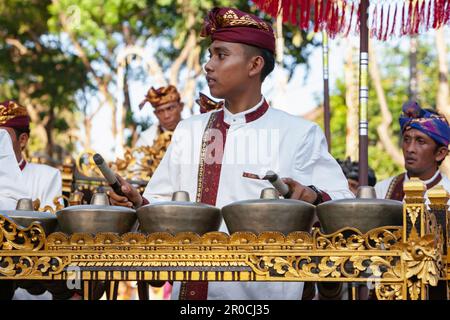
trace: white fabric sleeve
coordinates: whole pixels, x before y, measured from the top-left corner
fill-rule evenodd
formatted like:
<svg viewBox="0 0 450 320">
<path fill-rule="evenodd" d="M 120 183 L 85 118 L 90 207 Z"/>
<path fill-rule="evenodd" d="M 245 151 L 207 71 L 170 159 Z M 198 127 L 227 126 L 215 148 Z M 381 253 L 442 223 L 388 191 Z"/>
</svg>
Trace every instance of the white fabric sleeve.
<svg viewBox="0 0 450 320">
<path fill-rule="evenodd" d="M 183 127 L 182 122 L 180 122 L 174 132 L 169 146 L 164 156 L 159 165 L 153 174 L 143 193 L 143 197 L 147 199 L 151 203 L 162 201 L 171 200 L 173 192 L 180 190 L 180 165 L 181 139 L 182 137 L 180 133 Z"/>
<path fill-rule="evenodd" d="M 154 140 L 156 139 L 156 136 L 158 124 L 153 124 L 151 127 L 141 133 L 136 143 L 135 147 L 147 146 L 150 147 L 154 144 Z"/>
<path fill-rule="evenodd" d="M 55 206 L 53 202 L 56 197 L 60 197 L 62 194 L 62 179 L 60 171 L 56 169 L 52 168 L 49 169 L 53 169 L 49 172 L 49 177 L 47 186 L 43 191 L 43 199 L 41 199 L 42 203 L 41 202 L 41 207 L 43 207 L 47 205 L 52 207 L 54 208 Z"/>
<path fill-rule="evenodd" d="M 14 210 L 19 199 L 24 198 L 29 198 L 29 193 L 25 183 L 16 158 L 14 152 L 11 139 L 8 132 L 4 129 L 0 129 L 0 210 Z"/>
<path fill-rule="evenodd" d="M 391 182 L 394 177 L 390 177 L 390 178 L 384 180 L 377 183 L 376 182 L 375 188 L 376 194 L 378 199 L 384 199 L 385 197 Z"/>
<path fill-rule="evenodd" d="M 313 124 L 307 132 L 303 140 L 298 142 L 295 158 L 294 179 L 303 185 L 313 185 L 325 192 L 333 199 L 350 198 L 354 198 L 353 193 L 349 190 L 347 180 L 340 166 L 334 158 L 329 154 L 326 139 L 319 125 Z"/>
</svg>

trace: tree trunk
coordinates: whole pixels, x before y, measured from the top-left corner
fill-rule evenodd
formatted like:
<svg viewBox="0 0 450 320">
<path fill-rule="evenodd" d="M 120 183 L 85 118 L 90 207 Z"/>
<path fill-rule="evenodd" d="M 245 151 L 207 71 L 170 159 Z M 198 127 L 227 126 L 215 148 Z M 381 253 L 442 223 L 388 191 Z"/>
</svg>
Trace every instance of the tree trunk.
<svg viewBox="0 0 450 320">
<path fill-rule="evenodd" d="M 447 54 L 444 27 L 435 31 L 436 37 L 436 45 L 438 54 L 439 72 L 439 83 L 437 95 L 437 99 L 436 103 L 438 112 L 444 115 L 450 123 L 450 115 L 449 94 L 448 75 Z M 441 166 L 441 171 L 448 176 L 450 176 L 450 156 L 447 157 Z"/>
<path fill-rule="evenodd" d="M 190 53 L 187 60 L 186 67 L 187 68 L 186 77 L 184 81 L 185 84 L 182 93 L 182 99 L 185 104 L 185 108 L 189 110 L 192 115 L 195 97 L 197 80 L 198 76 L 202 73 L 202 68 L 199 62 L 200 60 L 200 54 L 201 50 L 200 46 L 196 45 L 194 49 Z"/>
<path fill-rule="evenodd" d="M 404 164 L 404 159 L 402 153 L 398 148 L 391 138 L 392 134 L 390 128 L 392 121 L 392 115 L 388 107 L 388 106 L 383 87 L 382 86 L 381 78 L 376 57 L 376 51 L 372 41 L 369 42 L 371 53 L 369 56 L 369 72 L 373 82 L 376 92 L 380 109 L 382 116 L 382 121 L 378 127 L 377 126 L 377 131 L 381 142 L 384 148 L 394 161 L 395 162 L 403 166 Z"/>
<path fill-rule="evenodd" d="M 126 64 L 125 69 L 125 73 L 123 81 L 124 106 L 124 113 L 122 121 L 123 121 L 123 128 L 127 128 L 126 123 L 127 114 L 132 113 L 131 105 L 131 101 L 128 80 L 129 68 L 128 64 Z M 138 135 L 137 134 L 137 126 L 135 122 L 131 120 L 131 122 L 128 126 L 131 131 L 131 138 L 130 140 L 131 146 L 134 146 L 137 140 Z"/>
<path fill-rule="evenodd" d="M 280 9 L 280 12 L 276 19 L 275 29 L 276 45 L 276 66 L 273 75 L 274 79 L 274 83 L 273 90 L 276 94 L 275 94 L 273 103 L 276 105 L 281 105 L 281 103 L 277 102 L 280 98 L 282 100 L 286 94 L 286 89 L 288 82 L 288 77 L 283 68 L 284 55 L 285 41 L 283 34 L 283 23 L 282 19 L 283 13 L 283 9 Z M 279 2 L 280 6 L 281 6 L 281 1 Z"/>
<path fill-rule="evenodd" d="M 48 143 L 47 138 L 48 138 L 45 126 L 44 125 L 39 116 L 39 110 L 42 110 L 38 105 L 34 104 L 30 97 L 26 92 L 27 92 L 26 88 L 21 88 L 19 95 L 19 101 L 26 107 L 32 123 L 33 123 L 34 127 L 31 133 L 32 137 L 39 139 L 45 147 Z"/>
<path fill-rule="evenodd" d="M 359 135 L 358 131 L 359 123 L 358 94 L 358 67 L 354 62 L 353 58 L 354 48 L 352 45 L 350 40 L 345 40 L 347 48 L 344 67 L 345 85 L 345 100 L 347 108 L 346 131 L 346 151 L 345 156 L 350 157 L 352 161 L 357 161 L 359 157 L 358 147 L 359 143 Z"/>
<path fill-rule="evenodd" d="M 48 120 L 45 124 L 45 129 L 47 138 L 46 151 L 47 155 L 52 159 L 53 159 L 54 145 L 52 133 L 54 129 L 55 116 L 54 111 L 54 107 L 50 105 L 50 109 L 48 113 Z"/>
<path fill-rule="evenodd" d="M 92 123 L 91 119 L 86 115 L 84 119 L 85 137 L 85 139 L 83 139 L 84 150 L 90 150 L 92 145 L 91 143 L 91 139 Z"/>
<path fill-rule="evenodd" d="M 417 36 L 413 35 L 410 37 L 409 66 L 410 71 L 409 86 L 409 99 L 412 100 L 417 100 L 418 89 L 417 66 L 417 53 L 418 43 Z"/>
</svg>

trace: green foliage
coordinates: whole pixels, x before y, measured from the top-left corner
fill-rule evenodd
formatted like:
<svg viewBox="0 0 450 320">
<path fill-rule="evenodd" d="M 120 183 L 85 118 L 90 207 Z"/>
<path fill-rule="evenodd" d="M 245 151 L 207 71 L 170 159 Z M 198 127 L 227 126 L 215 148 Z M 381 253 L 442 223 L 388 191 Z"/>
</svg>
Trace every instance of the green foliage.
<svg viewBox="0 0 450 320">
<path fill-rule="evenodd" d="M 253 2 L 246 0 L 63 0 L 56 1 L 43 0 L 1 0 L 0 8 L 0 98 L 24 98 L 36 105 L 41 113 L 34 126 L 44 126 L 48 124 L 57 136 L 76 126 L 77 112 L 86 113 L 86 107 L 75 94 L 85 92 L 88 87 L 98 95 L 101 84 L 109 89 L 114 104 L 117 87 L 117 56 L 126 45 L 135 45 L 146 48 L 151 46 L 157 60 L 165 73 L 185 46 L 190 31 L 194 30 L 199 36 L 205 14 L 215 6 L 235 7 L 245 11 L 255 13 L 270 21 L 274 20 L 258 11 Z M 291 73 L 299 63 L 305 63 L 312 47 L 316 45 L 308 34 L 299 31 L 296 26 L 283 26 L 285 38 L 285 54 L 289 57 L 285 62 L 285 66 Z M 130 70 L 128 79 L 142 79 L 149 76 L 140 70 Z M 16 40 L 28 50 L 24 55 L 15 47 L 6 41 L 7 37 Z M 198 43 L 201 47 L 201 57 L 205 57 L 208 42 L 198 36 Z M 187 27 L 188 13 L 194 13 L 193 27 Z M 41 140 L 31 142 L 33 148 L 44 148 Z M 128 107 L 126 116 L 127 124 L 131 124 L 133 117 Z M 69 110 L 71 119 L 61 116 L 61 110 Z M 48 121 L 49 114 L 56 118 Z M 80 56 L 79 47 L 84 53 Z M 140 124 L 143 129 L 145 124 Z M 54 137 L 56 141 L 62 141 Z"/>
<path fill-rule="evenodd" d="M 402 104 L 408 100 L 409 70 L 409 51 L 401 48 L 399 42 L 395 45 L 386 43 L 381 50 L 377 49 L 377 57 L 382 79 L 382 84 L 393 121 L 390 128 L 390 134 L 394 143 L 400 147 L 401 134 L 398 119 L 400 115 Z M 368 106 L 369 116 L 369 166 L 375 170 L 378 181 L 404 171 L 404 169 L 393 161 L 383 148 L 379 140 L 377 129 L 382 120 L 377 96 L 373 85 L 369 80 L 369 102 Z M 434 107 L 436 103 L 436 98 L 438 82 L 438 69 L 436 51 L 432 39 L 425 36 L 419 38 L 419 46 L 417 54 L 419 86 L 418 101 L 423 107 Z M 345 158 L 346 128 L 346 118 L 347 108 L 345 102 L 345 85 L 342 78 L 337 80 L 335 89 L 330 98 L 331 110 L 331 121 L 332 153 L 335 158 Z"/>
<path fill-rule="evenodd" d="M 338 92 L 344 94 L 335 94 L 330 97 L 331 115 L 330 119 L 331 139 L 331 145 L 332 155 L 336 158 L 343 159 L 345 158 L 346 144 L 346 120 L 347 108 L 345 102 L 345 86 L 342 81 L 338 80 L 337 84 Z"/>
<path fill-rule="evenodd" d="M 87 79 L 78 57 L 64 50 L 60 39 L 51 35 L 48 30 L 46 22 L 49 17 L 47 10 L 50 1 L 31 1 L 7 0 L 0 3 L 0 74 L 0 100 L 9 99 L 26 101 L 32 104 L 39 118 L 32 119 L 38 122 L 33 124 L 32 130 L 38 126 L 47 126 L 49 133 L 55 129 L 55 134 L 63 133 L 69 129 L 69 119 L 65 118 L 60 115 L 61 110 L 69 110 L 73 112 L 76 108 L 74 93 L 80 88 L 87 84 Z M 32 134 L 30 144 L 32 152 L 46 147 L 43 136 L 36 136 Z"/>
</svg>

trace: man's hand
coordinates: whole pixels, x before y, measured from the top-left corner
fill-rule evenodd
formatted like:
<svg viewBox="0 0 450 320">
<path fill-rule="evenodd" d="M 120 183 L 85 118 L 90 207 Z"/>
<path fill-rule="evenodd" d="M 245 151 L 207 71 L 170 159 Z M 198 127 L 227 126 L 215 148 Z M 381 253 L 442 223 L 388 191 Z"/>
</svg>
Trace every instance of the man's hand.
<svg viewBox="0 0 450 320">
<path fill-rule="evenodd" d="M 292 193 L 290 199 L 302 200 L 308 202 L 312 204 L 313 203 L 317 200 L 317 194 L 315 191 L 308 187 L 303 185 L 296 181 L 290 178 L 282 178 L 283 182 L 285 182 L 289 187 Z"/>
<path fill-rule="evenodd" d="M 119 181 L 121 185 L 121 189 L 125 196 L 121 196 L 117 194 L 112 190 L 108 191 L 108 196 L 109 194 L 111 204 L 117 206 L 122 206 L 132 208 L 138 208 L 142 205 L 143 201 L 142 197 L 139 193 L 136 188 L 135 188 L 120 176 L 116 174 L 116 176 Z"/>
</svg>

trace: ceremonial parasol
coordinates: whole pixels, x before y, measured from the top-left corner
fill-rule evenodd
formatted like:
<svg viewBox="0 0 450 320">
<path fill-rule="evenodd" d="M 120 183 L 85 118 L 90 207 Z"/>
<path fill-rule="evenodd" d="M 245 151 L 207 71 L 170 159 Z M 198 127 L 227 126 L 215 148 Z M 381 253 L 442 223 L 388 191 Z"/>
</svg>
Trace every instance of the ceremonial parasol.
<svg viewBox="0 0 450 320">
<path fill-rule="evenodd" d="M 324 111 L 325 133 L 330 147 L 330 126 L 329 121 L 330 117 L 328 83 L 328 50 L 327 37 L 334 38 L 339 35 L 345 37 L 352 33 L 360 33 L 360 52 L 359 107 L 359 185 L 368 185 L 368 63 L 368 41 L 369 37 L 384 41 L 393 36 L 415 35 L 433 29 L 437 29 L 450 23 L 450 0 L 444 0 L 253 0 L 259 9 L 274 17 L 282 16 L 283 22 L 296 25 L 301 29 L 317 32 L 322 31 L 324 35 Z"/>
</svg>

